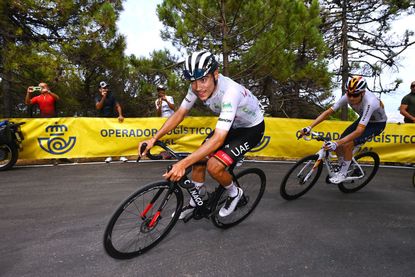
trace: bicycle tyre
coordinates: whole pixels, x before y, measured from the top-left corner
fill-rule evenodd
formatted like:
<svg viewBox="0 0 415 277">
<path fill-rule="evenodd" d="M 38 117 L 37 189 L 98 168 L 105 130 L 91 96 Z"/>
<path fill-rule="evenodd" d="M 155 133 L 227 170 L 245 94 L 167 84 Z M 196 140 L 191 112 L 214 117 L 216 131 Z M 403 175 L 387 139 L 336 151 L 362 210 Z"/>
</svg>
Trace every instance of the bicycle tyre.
<svg viewBox="0 0 415 277">
<path fill-rule="evenodd" d="M 294 166 L 290 169 L 284 177 L 281 183 L 280 188 L 280 194 L 284 199 L 288 200 L 292 200 L 296 199 L 300 197 L 310 190 L 316 182 L 320 176 L 323 168 L 323 164 L 321 161 L 318 165 L 314 176 L 310 176 L 308 184 L 303 183 L 304 178 L 312 169 L 317 161 L 319 156 L 315 154 L 303 158 L 296 162 Z M 305 164 L 307 168 L 301 166 Z M 298 174 L 295 170 L 299 170 Z"/>
<path fill-rule="evenodd" d="M 12 143 L 0 144 L 0 171 L 8 170 L 9 169 L 14 166 L 14 165 L 17 161 L 18 157 L 18 147 L 14 142 L 10 142 Z"/>
<path fill-rule="evenodd" d="M 149 224 L 155 215 L 171 185 L 169 182 L 157 182 L 148 185 L 132 194 L 122 202 L 111 217 L 106 227 L 103 240 L 105 251 L 112 257 L 118 259 L 129 259 L 141 255 L 158 244 L 171 230 L 178 220 L 183 203 L 183 193 L 179 187 L 175 186 L 160 215 L 155 222 L 154 226 L 149 227 Z M 148 204 L 160 190 L 162 190 L 154 205 L 150 206 L 146 214 L 148 215 L 145 219 L 140 215 L 145 211 Z"/>
<path fill-rule="evenodd" d="M 211 218 L 213 224 L 217 227 L 225 229 L 229 228 L 238 224 L 248 217 L 256 207 L 260 201 L 264 193 L 266 185 L 266 178 L 265 174 L 261 169 L 255 168 L 250 168 L 242 171 L 235 175 L 237 182 L 244 192 L 244 193 L 237 205 L 235 211 L 226 217 L 219 217 L 219 211 L 226 200 L 227 196 L 226 190 L 221 190 L 217 202 L 213 204 L 213 210 L 214 212 Z"/>
<path fill-rule="evenodd" d="M 412 183 L 415 188 L 415 169 L 412 177 Z"/>
<path fill-rule="evenodd" d="M 370 163 L 360 164 L 358 165 L 362 166 L 365 176 L 361 179 L 354 180 L 349 182 L 343 182 L 338 185 L 339 190 L 344 193 L 352 193 L 357 191 L 361 189 L 365 186 L 372 180 L 376 173 L 379 167 L 380 161 L 378 154 L 374 152 L 364 152 L 354 157 L 356 161 L 363 158 L 370 158 Z M 352 162 L 349 167 L 348 171 L 354 171 L 359 169 L 353 165 L 355 164 Z"/>
</svg>

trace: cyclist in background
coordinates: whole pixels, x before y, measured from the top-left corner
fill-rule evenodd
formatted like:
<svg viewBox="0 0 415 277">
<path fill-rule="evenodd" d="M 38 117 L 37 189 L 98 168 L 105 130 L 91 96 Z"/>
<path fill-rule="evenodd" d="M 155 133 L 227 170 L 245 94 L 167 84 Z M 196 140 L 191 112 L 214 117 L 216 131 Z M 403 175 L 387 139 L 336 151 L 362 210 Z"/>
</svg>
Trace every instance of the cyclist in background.
<svg viewBox="0 0 415 277">
<path fill-rule="evenodd" d="M 142 153 L 142 157 L 153 147 L 154 143 L 181 123 L 198 98 L 215 113 L 219 115 L 215 130 L 210 133 L 199 148 L 189 156 L 173 165 L 172 169 L 163 175 L 167 180 L 178 181 L 184 176 L 186 167 L 193 166 L 192 175 L 192 181 L 199 190 L 204 186 L 206 169 L 212 177 L 224 187 L 228 194 L 227 200 L 219 212 L 220 217 L 226 217 L 233 212 L 243 193 L 242 189 L 236 186 L 226 168 L 237 162 L 244 154 L 259 143 L 264 133 L 265 125 L 263 115 L 260 109 L 258 100 L 249 90 L 229 78 L 219 74 L 218 63 L 209 51 L 200 51 L 189 55 L 185 60 L 183 73 L 185 78 L 191 82 L 187 93 L 178 110 L 168 119 L 157 133 L 149 140 L 140 143 L 139 152 L 143 143 L 147 143 L 147 149 Z M 183 208 L 179 218 L 182 219 L 193 210 L 196 205 L 192 198 L 189 204 Z"/>
<path fill-rule="evenodd" d="M 328 141 L 324 146 L 326 150 L 336 151 L 339 161 L 340 169 L 334 176 L 330 178 L 330 182 L 336 184 L 343 182 L 346 177 L 348 169 L 352 159 L 353 149 L 356 145 L 364 144 L 369 138 L 381 134 L 386 125 L 387 118 L 383 104 L 372 92 L 366 90 L 367 84 L 365 80 L 362 76 L 354 76 L 348 80 L 346 87 L 346 94 L 341 97 L 338 102 L 318 116 L 311 125 L 300 130 L 301 135 L 309 135 L 312 128 L 328 118 L 332 114 L 346 104 L 349 104 L 354 111 L 359 114 L 359 118 L 354 122 L 344 131 L 339 140 L 335 141 Z"/>
</svg>

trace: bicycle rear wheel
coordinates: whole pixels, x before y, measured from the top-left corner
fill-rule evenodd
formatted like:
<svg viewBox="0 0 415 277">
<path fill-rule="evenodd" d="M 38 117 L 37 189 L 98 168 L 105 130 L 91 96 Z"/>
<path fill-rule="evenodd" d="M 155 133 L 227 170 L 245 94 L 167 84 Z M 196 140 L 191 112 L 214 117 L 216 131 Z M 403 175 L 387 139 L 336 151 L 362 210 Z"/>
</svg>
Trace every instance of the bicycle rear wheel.
<svg viewBox="0 0 415 277">
<path fill-rule="evenodd" d="M 359 190 L 369 183 L 376 173 L 379 167 L 380 161 L 378 154 L 374 152 L 365 152 L 356 156 L 355 159 L 361 167 L 359 168 L 357 164 L 353 162 L 350 165 L 348 171 L 348 176 L 361 177 L 361 178 L 350 181 L 340 183 L 338 186 L 340 191 L 347 193 L 351 193 L 355 192 Z"/>
<path fill-rule="evenodd" d="M 137 191 L 124 200 L 112 216 L 104 232 L 104 247 L 106 251 L 111 257 L 119 259 L 127 259 L 135 257 L 145 252 L 153 247 L 163 239 L 169 232 L 178 220 L 183 203 L 183 195 L 181 189 L 175 185 L 172 189 L 172 184 L 168 182 L 158 182 L 149 185 Z"/>
<path fill-rule="evenodd" d="M 234 212 L 225 217 L 219 217 L 219 211 L 223 204 L 224 205 L 228 195 L 225 190 L 221 190 L 220 195 L 216 204 L 214 204 L 214 212 L 211 218 L 214 225 L 220 228 L 228 228 L 236 225 L 244 220 L 255 209 L 262 197 L 266 186 L 266 177 L 264 172 L 257 168 L 251 168 L 242 171 L 235 175 L 237 184 L 243 191 L 243 195 L 239 201 Z"/>
<path fill-rule="evenodd" d="M 296 163 L 288 172 L 283 179 L 280 186 L 280 194 L 284 199 L 289 200 L 293 200 L 298 198 L 306 193 L 315 184 L 322 172 L 323 164 L 321 161 L 322 160 L 318 161 L 319 156 L 315 154 L 303 158 Z M 316 165 L 317 162 L 319 163 Z"/>
</svg>

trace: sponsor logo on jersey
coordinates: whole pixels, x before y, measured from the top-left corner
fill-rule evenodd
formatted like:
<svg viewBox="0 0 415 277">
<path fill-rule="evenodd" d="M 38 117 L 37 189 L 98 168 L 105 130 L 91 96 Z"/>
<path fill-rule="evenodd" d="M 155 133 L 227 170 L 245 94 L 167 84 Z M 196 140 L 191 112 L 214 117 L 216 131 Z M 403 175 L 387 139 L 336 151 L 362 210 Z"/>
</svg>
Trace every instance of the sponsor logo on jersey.
<svg viewBox="0 0 415 277">
<path fill-rule="evenodd" d="M 228 123 L 232 123 L 232 120 L 229 119 L 219 118 L 218 121 L 222 121 Z"/>
<path fill-rule="evenodd" d="M 222 105 L 222 109 L 232 109 L 232 104 L 230 103 L 223 103 Z"/>
</svg>

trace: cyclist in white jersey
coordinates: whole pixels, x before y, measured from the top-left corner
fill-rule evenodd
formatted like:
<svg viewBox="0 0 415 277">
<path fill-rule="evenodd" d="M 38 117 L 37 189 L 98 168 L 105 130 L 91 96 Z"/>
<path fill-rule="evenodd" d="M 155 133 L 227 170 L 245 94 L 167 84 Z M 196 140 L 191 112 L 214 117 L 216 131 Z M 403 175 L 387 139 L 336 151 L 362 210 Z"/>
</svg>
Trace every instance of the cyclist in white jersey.
<svg viewBox="0 0 415 277">
<path fill-rule="evenodd" d="M 209 51 L 200 51 L 189 55 L 184 62 L 184 77 L 191 82 L 187 93 L 178 110 L 168 119 L 157 133 L 149 140 L 140 143 L 139 152 L 143 143 L 147 143 L 147 148 L 141 155 L 145 155 L 155 142 L 181 123 L 198 98 L 215 113 L 219 115 L 215 130 L 209 135 L 198 149 L 189 156 L 173 165 L 172 169 L 162 176 L 173 181 L 179 181 L 183 176 L 187 167 L 192 166 L 192 181 L 199 190 L 203 188 L 206 169 L 213 178 L 226 188 L 228 195 L 227 200 L 219 212 L 220 216 L 224 217 L 233 212 L 243 193 L 242 189 L 233 184 L 232 176 L 226 171 L 227 167 L 235 163 L 247 152 L 258 144 L 263 136 L 265 127 L 264 120 L 257 98 L 247 89 L 229 78 L 219 74 L 217 61 Z M 179 218 L 182 219 L 193 210 L 196 205 L 191 198 L 189 205 L 184 207 Z"/>
<path fill-rule="evenodd" d="M 356 145 L 360 145 L 366 142 L 371 137 L 381 134 L 386 125 L 387 118 L 383 104 L 374 94 L 366 90 L 367 84 L 362 76 L 356 76 L 349 79 L 346 88 L 347 93 L 341 97 L 339 101 L 316 118 L 310 126 L 304 128 L 299 131 L 301 135 L 306 135 L 310 133 L 312 128 L 326 119 L 345 104 L 349 104 L 354 111 L 359 114 L 359 118 L 345 130 L 338 141 L 330 141 L 325 144 L 325 148 L 332 151 L 336 151 L 341 166 L 336 175 L 330 178 L 330 182 L 336 184 L 341 183 L 346 177 L 347 171 L 351 162 L 353 149 Z"/>
</svg>

